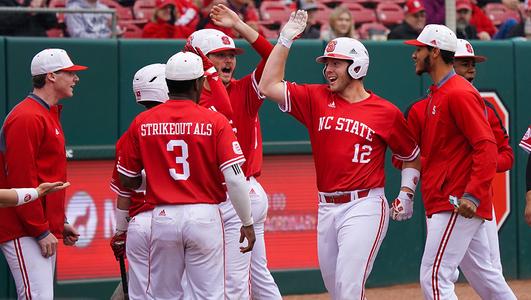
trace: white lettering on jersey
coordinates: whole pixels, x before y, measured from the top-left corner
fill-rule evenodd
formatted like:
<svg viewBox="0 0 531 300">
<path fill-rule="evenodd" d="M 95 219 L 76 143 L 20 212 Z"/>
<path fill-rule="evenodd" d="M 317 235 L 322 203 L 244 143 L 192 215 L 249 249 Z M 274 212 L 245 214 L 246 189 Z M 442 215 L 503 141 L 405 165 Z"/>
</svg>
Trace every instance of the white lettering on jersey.
<svg viewBox="0 0 531 300">
<path fill-rule="evenodd" d="M 197 123 L 188 122 L 184 123 L 148 123 L 140 125 L 140 132 L 141 136 L 166 135 L 194 135 L 211 136 L 213 132 L 213 125 L 210 123 Z"/>
<path fill-rule="evenodd" d="M 354 134 L 364 138 L 369 141 L 372 141 L 373 135 L 375 131 L 365 124 L 356 120 L 340 117 L 335 120 L 335 126 L 334 123 L 334 117 L 332 116 L 319 117 L 319 124 L 318 131 L 329 130 L 333 130 L 342 131 Z"/>
</svg>

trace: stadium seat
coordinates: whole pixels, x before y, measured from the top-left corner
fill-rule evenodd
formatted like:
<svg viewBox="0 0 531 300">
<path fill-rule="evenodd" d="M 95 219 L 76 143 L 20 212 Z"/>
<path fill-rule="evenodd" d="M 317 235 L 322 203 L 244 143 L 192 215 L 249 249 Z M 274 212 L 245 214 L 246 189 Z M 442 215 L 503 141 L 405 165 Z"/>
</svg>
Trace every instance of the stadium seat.
<svg viewBox="0 0 531 300">
<path fill-rule="evenodd" d="M 381 39 L 380 37 L 386 37 L 389 32 L 389 30 L 387 27 L 380 23 L 374 22 L 370 22 L 372 23 L 366 23 L 361 26 L 358 31 L 359 35 L 361 39 Z"/>
<path fill-rule="evenodd" d="M 133 9 L 135 19 L 139 20 L 143 20 L 147 23 L 151 18 L 154 12 L 155 8 L 155 1 L 153 0 L 136 0 L 134 4 Z"/>
<path fill-rule="evenodd" d="M 264 21 L 279 22 L 286 22 L 289 18 L 291 11 L 286 5 L 283 1 L 263 1 L 260 7 L 260 13 Z"/>
<path fill-rule="evenodd" d="M 141 38 L 142 36 L 142 29 L 136 25 L 132 23 L 126 22 L 120 22 L 118 26 L 120 26 L 118 27 L 125 32 L 122 34 L 122 38 Z"/>
<path fill-rule="evenodd" d="M 260 29 L 264 37 L 268 39 L 277 39 L 279 34 L 279 30 L 272 29 L 268 28 L 268 26 L 260 24 Z"/>
<path fill-rule="evenodd" d="M 64 31 L 62 29 L 58 28 L 53 28 L 46 31 L 48 37 L 53 38 L 60 38 L 64 37 Z"/>
<path fill-rule="evenodd" d="M 107 5 L 108 7 L 116 10 L 116 14 L 118 19 L 121 20 L 129 20 L 133 19 L 133 15 L 131 9 L 121 6 L 118 2 L 111 0 L 99 0 L 100 2 L 101 3 Z"/>
<path fill-rule="evenodd" d="M 390 2 L 381 2 L 376 8 L 376 14 L 379 22 L 387 26 L 390 26 L 398 24 L 402 22 L 404 18 L 404 12 L 402 8 L 398 4 Z"/>
<path fill-rule="evenodd" d="M 361 4 L 357 3 L 350 2 L 346 2 L 342 4 L 342 5 L 348 8 L 351 13 L 354 20 L 355 24 L 360 24 L 364 23 L 375 22 L 377 21 L 376 14 L 374 10 L 363 7 Z"/>
<path fill-rule="evenodd" d="M 329 18 L 332 11 L 332 10 L 322 3 L 317 3 L 318 8 L 318 12 L 316 14 L 316 21 L 321 24 L 328 24 L 329 22 Z"/>
<path fill-rule="evenodd" d="M 490 3 L 485 6 L 485 14 L 490 18 L 494 25 L 498 26 L 499 25 L 509 18 L 513 18 L 519 21 L 520 17 L 517 11 L 514 11 L 509 9 L 504 5 L 500 3 Z"/>
<path fill-rule="evenodd" d="M 372 0 L 378 4 L 381 3 L 392 3 L 396 4 L 401 5 L 405 4 L 406 0 Z"/>
</svg>

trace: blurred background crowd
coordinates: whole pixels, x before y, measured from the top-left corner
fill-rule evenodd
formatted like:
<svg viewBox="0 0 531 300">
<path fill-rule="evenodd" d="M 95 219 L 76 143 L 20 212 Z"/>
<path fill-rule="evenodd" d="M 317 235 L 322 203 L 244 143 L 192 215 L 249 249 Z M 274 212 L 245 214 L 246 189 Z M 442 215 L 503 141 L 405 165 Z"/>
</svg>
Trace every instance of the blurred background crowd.
<svg viewBox="0 0 531 300">
<path fill-rule="evenodd" d="M 439 0 L 0 0 L 0 36 L 37 36 L 91 38 L 112 38 L 114 25 L 116 36 L 123 38 L 143 38 L 184 39 L 196 30 L 204 28 L 215 28 L 225 32 L 231 37 L 238 38 L 237 34 L 216 26 L 209 18 L 210 9 L 214 4 L 222 3 L 238 13 L 243 20 L 267 38 L 277 38 L 280 29 L 288 19 L 291 12 L 297 9 L 302 9 L 308 12 L 308 25 L 301 38 L 329 40 L 340 36 L 376 40 L 401 39 L 415 39 L 426 24 L 443 24 L 445 20 L 445 0 Z M 531 0 L 524 2 L 517 0 L 456 0 L 456 32 L 459 38 L 470 40 L 487 40 L 517 38 L 531 38 Z M 117 18 L 116 25 L 112 21 L 111 14 L 97 13 L 18 13 L 2 11 L 3 7 L 94 9 L 115 9 Z"/>
</svg>

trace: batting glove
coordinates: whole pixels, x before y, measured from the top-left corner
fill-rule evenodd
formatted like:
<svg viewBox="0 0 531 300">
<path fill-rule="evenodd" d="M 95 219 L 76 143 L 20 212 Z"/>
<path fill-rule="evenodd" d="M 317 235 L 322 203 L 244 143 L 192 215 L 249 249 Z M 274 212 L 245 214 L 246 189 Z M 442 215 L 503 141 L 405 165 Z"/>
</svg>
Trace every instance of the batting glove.
<svg viewBox="0 0 531 300">
<path fill-rule="evenodd" d="M 282 29 L 278 41 L 279 43 L 287 48 L 290 48 L 293 41 L 299 37 L 304 31 L 306 27 L 307 23 L 307 12 L 303 10 L 299 10 L 296 12 L 291 13 L 289 21 L 285 25 Z"/>
<path fill-rule="evenodd" d="M 114 253 L 116 260 L 118 260 L 122 257 L 126 258 L 126 239 L 127 237 L 126 232 L 117 232 L 112 238 L 110 242 L 110 245 Z"/>
<path fill-rule="evenodd" d="M 411 218 L 413 214 L 413 207 L 414 201 L 413 203 L 414 194 L 408 192 L 400 191 L 398 196 L 392 203 L 392 207 L 390 212 L 392 220 L 399 221 L 407 220 Z"/>
</svg>

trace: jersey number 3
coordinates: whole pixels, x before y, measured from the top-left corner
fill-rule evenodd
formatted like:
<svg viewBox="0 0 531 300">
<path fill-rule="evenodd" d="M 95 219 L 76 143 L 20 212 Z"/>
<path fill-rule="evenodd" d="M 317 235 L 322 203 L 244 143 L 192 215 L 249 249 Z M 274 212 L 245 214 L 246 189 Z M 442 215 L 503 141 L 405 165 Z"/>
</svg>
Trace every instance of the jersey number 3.
<svg viewBox="0 0 531 300">
<path fill-rule="evenodd" d="M 181 147 L 181 156 L 175 156 L 175 163 L 182 165 L 182 173 L 178 173 L 175 168 L 170 168 L 169 171 L 170 176 L 175 180 L 187 180 L 190 175 L 190 166 L 187 160 L 188 156 L 188 147 L 187 143 L 183 140 L 170 140 L 167 144 L 167 151 L 172 152 L 174 151 L 175 147 Z"/>
<path fill-rule="evenodd" d="M 373 148 L 369 145 L 362 145 L 360 148 L 360 144 L 355 144 L 354 147 L 354 156 L 352 160 L 352 162 L 358 163 L 362 163 L 366 164 L 366 163 L 370 162 L 371 159 L 367 157 L 371 154 Z"/>
</svg>

